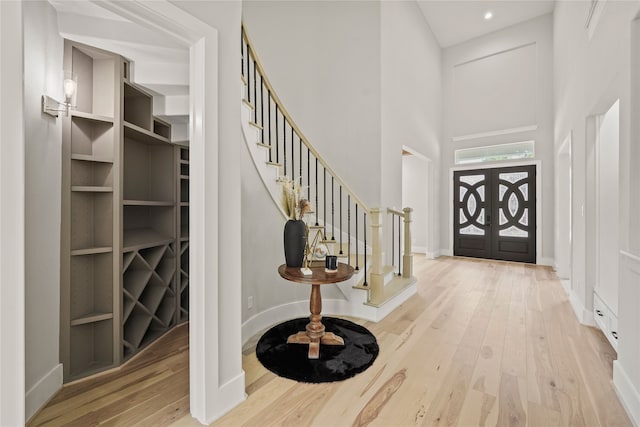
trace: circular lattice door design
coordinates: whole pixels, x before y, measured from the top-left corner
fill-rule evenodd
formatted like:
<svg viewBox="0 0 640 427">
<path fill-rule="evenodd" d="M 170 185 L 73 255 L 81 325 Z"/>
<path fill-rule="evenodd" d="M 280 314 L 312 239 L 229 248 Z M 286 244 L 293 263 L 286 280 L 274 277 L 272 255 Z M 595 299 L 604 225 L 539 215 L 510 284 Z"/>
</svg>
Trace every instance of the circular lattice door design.
<svg viewBox="0 0 640 427">
<path fill-rule="evenodd" d="M 468 256 L 516 261 L 535 262 L 535 222 L 535 166 L 520 166 L 516 167 L 458 171 L 454 172 L 454 255 Z"/>
</svg>

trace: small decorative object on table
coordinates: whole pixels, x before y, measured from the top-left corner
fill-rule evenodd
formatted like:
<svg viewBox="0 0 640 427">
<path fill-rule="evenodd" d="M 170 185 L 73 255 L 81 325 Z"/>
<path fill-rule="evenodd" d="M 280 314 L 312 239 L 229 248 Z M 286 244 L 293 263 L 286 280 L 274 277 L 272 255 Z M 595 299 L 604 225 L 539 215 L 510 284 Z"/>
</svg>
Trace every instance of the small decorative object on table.
<svg viewBox="0 0 640 427">
<path fill-rule="evenodd" d="M 338 270 L 338 265 L 337 256 L 333 255 L 327 255 L 325 259 L 325 272 L 330 273 L 336 273 Z"/>
</svg>

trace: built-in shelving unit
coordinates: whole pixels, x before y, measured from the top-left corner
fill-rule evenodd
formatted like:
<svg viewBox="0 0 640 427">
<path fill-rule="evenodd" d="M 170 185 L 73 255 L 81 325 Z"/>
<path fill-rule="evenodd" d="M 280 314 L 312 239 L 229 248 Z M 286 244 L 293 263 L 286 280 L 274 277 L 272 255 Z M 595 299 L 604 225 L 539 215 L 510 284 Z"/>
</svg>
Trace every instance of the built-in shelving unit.
<svg viewBox="0 0 640 427">
<path fill-rule="evenodd" d="M 103 51 L 75 43 L 65 42 L 65 69 L 71 70 L 78 75 L 78 87 L 75 110 L 63 120 L 62 216 L 61 235 L 61 358 L 63 363 L 65 382 L 116 365 L 119 360 L 119 350 L 114 344 L 118 329 L 119 304 L 117 268 L 119 264 L 116 254 L 120 244 L 116 211 L 119 203 L 119 193 L 117 188 L 119 145 L 118 105 L 114 101 L 119 95 L 119 61 L 115 56 Z"/>
<path fill-rule="evenodd" d="M 61 357 L 66 382 L 121 364 L 176 324 L 188 319 L 188 147 L 188 143 L 171 144 L 171 124 L 152 115 L 153 97 L 148 91 L 128 79 L 129 63 L 118 55 L 65 40 L 65 67 L 78 75 L 76 109 L 63 119 L 63 136 L 61 276 Z"/>
<path fill-rule="evenodd" d="M 177 186 L 179 205 L 177 223 L 177 229 L 179 233 L 178 246 L 178 271 L 179 297 L 178 322 L 187 321 L 189 314 L 189 148 L 186 146 L 177 146 L 178 154 L 178 167 Z"/>
<path fill-rule="evenodd" d="M 167 330 L 176 323 L 177 301 L 177 261 L 176 250 L 177 240 L 176 219 L 177 215 L 176 174 L 176 147 L 170 143 L 170 125 L 152 115 L 153 97 L 142 88 L 123 79 L 123 133 L 124 137 L 123 152 L 123 296 L 122 336 L 123 358 L 127 359 Z"/>
</svg>

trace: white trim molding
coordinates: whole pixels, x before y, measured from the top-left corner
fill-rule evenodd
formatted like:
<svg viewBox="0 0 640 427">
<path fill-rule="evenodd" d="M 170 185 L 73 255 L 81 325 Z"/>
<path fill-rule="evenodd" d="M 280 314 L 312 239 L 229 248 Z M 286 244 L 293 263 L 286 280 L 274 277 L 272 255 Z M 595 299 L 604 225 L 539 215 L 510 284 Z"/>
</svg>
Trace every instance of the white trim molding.
<svg viewBox="0 0 640 427">
<path fill-rule="evenodd" d="M 593 315 L 592 311 L 586 309 L 582 302 L 582 300 L 573 292 L 572 285 L 570 280 L 561 280 L 561 283 L 566 293 L 572 308 L 577 319 L 581 324 L 594 327 L 597 327 Z"/>
<path fill-rule="evenodd" d="M 171 36 L 190 49 L 189 83 L 190 87 L 189 114 L 190 160 L 190 245 L 191 249 L 190 266 L 190 414 L 203 424 L 209 424 L 246 399 L 244 375 L 242 368 L 241 318 L 239 308 L 241 304 L 241 247 L 237 237 L 240 233 L 241 220 L 237 213 L 240 209 L 240 171 L 237 165 L 240 160 L 241 131 L 239 126 L 240 112 L 220 108 L 219 98 L 230 99 L 232 90 L 239 106 L 237 91 L 237 75 L 221 72 L 231 60 L 220 61 L 218 57 L 228 51 L 232 34 L 219 38 L 217 29 L 166 0 L 114 2 L 99 0 L 101 6 L 136 23 Z M 228 116 L 237 113 L 237 119 L 234 126 Z M 237 39 L 240 38 L 240 16 L 238 12 Z M 237 136 L 237 141 L 229 140 Z"/>
<path fill-rule="evenodd" d="M 479 133 L 474 134 L 470 134 L 452 137 L 452 142 L 457 142 L 497 136 L 536 131 L 538 127 L 537 125 L 527 125 L 529 126 L 524 126 L 513 128 L 497 130 Z"/>
<path fill-rule="evenodd" d="M 618 360 L 613 360 L 613 381 L 615 390 L 622 405 L 625 409 L 635 427 L 640 427 L 640 392 L 635 387 L 624 368 Z"/>
<path fill-rule="evenodd" d="M 15 426 L 24 425 L 25 419 L 25 259 L 24 255 L 25 243 L 25 151 L 23 74 L 23 5 L 21 1 L 0 1 L 0 222 L 0 426 Z"/>
</svg>

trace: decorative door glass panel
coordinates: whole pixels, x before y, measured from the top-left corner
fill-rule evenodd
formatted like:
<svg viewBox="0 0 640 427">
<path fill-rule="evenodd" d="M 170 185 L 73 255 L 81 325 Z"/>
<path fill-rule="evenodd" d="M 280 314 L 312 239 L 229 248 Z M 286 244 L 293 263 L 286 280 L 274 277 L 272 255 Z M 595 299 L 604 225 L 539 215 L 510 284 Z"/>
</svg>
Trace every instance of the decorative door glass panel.
<svg viewBox="0 0 640 427">
<path fill-rule="evenodd" d="M 460 177 L 459 204 L 459 225 L 460 223 L 459 233 L 465 235 L 477 235 L 481 236 L 485 235 L 485 211 L 484 207 L 485 199 L 485 187 L 486 183 L 484 175 L 466 175 Z"/>
<path fill-rule="evenodd" d="M 498 176 L 500 176 L 500 180 L 503 180 L 513 184 L 525 179 L 529 176 L 526 172 L 513 172 L 511 173 L 502 173 Z"/>
<path fill-rule="evenodd" d="M 528 173 L 524 172 L 499 173 L 499 195 L 498 199 L 499 223 L 499 236 L 520 237 L 527 238 L 529 234 L 525 228 L 529 223 L 528 219 L 529 211 L 525 206 L 529 196 L 528 191 L 528 183 L 524 181 L 528 180 Z"/>
<path fill-rule="evenodd" d="M 472 186 L 484 180 L 484 175 L 468 175 L 464 176 L 460 176 L 460 181 L 463 183 L 470 184 L 468 185 Z"/>
<path fill-rule="evenodd" d="M 475 235 L 482 236 L 485 234 L 484 230 L 483 230 L 479 228 L 474 225 L 467 225 L 469 226 L 460 229 L 460 234 L 467 235 Z"/>
</svg>

